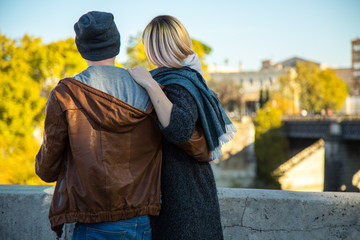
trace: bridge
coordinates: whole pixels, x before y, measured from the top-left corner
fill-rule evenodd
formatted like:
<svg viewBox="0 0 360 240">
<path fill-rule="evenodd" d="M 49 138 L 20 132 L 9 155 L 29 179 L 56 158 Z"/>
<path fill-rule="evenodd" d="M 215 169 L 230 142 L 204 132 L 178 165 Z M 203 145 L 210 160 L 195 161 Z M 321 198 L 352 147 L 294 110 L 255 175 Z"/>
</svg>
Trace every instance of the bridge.
<svg viewBox="0 0 360 240">
<path fill-rule="evenodd" d="M 284 117 L 282 132 L 290 141 L 294 141 L 301 145 L 301 144 L 312 143 L 319 139 L 323 139 L 325 143 L 325 168 L 324 191 L 359 191 L 353 185 L 352 181 L 354 176 L 360 171 L 360 116 L 350 116 L 322 117 L 318 116 L 316 117 Z"/>
</svg>

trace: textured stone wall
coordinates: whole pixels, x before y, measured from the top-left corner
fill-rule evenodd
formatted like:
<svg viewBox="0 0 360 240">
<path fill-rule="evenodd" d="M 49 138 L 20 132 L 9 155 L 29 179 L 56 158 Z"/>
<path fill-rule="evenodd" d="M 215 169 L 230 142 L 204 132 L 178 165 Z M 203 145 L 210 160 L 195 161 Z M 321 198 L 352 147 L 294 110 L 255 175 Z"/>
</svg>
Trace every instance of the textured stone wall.
<svg viewBox="0 0 360 240">
<path fill-rule="evenodd" d="M 324 189 L 324 164 L 325 156 L 324 141 L 321 139 L 316 142 L 310 146 L 306 148 L 300 152 L 280 166 L 275 170 L 275 174 L 280 176 L 278 181 L 281 185 L 282 190 L 298 191 L 317 192 L 322 192 Z"/>
<path fill-rule="evenodd" d="M 231 240 L 240 239 L 293 240 L 308 240 L 312 239 L 321 240 L 360 239 L 360 194 L 356 193 L 342 193 L 326 192 L 322 193 L 306 192 L 297 192 L 273 190 L 233 189 L 219 189 L 219 198 L 225 239 Z"/>
<path fill-rule="evenodd" d="M 221 210 L 224 235 L 226 240 L 245 239 L 283 240 L 335 239 L 352 239 L 360 239 L 360 193 L 331 193 L 296 192 L 273 190 L 239 189 L 219 188 L 218 193 Z M 53 188 L 48 186 L 0 185 L 0 239 L 5 240 L 20 239 L 30 239 L 43 240 L 55 239 L 55 235 L 51 232 L 49 223 L 47 218 L 49 205 L 51 200 Z M 67 225 L 62 239 L 71 239 L 72 225 Z"/>
</svg>

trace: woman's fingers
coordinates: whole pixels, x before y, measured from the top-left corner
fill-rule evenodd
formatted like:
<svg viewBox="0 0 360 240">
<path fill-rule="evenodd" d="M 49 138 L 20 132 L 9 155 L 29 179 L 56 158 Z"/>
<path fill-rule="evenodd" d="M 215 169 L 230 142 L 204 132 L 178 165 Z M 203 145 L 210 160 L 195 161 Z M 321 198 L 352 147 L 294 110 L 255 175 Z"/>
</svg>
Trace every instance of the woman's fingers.
<svg viewBox="0 0 360 240">
<path fill-rule="evenodd" d="M 140 85 L 145 88 L 149 86 L 154 80 L 149 72 L 144 66 L 141 65 L 136 67 L 128 69 L 127 70 L 133 79 Z"/>
</svg>

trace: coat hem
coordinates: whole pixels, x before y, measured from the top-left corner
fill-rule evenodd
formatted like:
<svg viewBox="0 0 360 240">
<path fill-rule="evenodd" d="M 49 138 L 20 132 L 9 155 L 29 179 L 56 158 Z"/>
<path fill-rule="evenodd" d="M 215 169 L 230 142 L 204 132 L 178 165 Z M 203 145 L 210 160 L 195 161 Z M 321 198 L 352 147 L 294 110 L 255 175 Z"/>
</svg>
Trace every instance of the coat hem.
<svg viewBox="0 0 360 240">
<path fill-rule="evenodd" d="M 145 207 L 147 208 L 130 209 L 114 211 L 91 212 L 69 212 L 56 215 L 49 217 L 51 228 L 57 235 L 57 236 L 61 237 L 62 233 L 62 228 L 65 223 L 72 223 L 76 222 L 89 223 L 112 222 L 127 219 L 133 218 L 133 217 L 145 215 L 158 216 L 160 211 L 160 205 L 153 205 L 155 206 Z"/>
</svg>

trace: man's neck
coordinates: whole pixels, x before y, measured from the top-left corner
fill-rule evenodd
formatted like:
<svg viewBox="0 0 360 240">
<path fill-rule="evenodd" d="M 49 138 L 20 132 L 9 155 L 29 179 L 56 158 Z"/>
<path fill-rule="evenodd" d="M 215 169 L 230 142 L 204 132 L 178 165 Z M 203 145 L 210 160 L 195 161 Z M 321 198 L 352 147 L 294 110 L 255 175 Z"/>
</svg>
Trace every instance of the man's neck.
<svg viewBox="0 0 360 240">
<path fill-rule="evenodd" d="M 94 61 L 86 60 L 88 67 L 98 65 L 106 65 L 115 66 L 115 58 L 109 58 L 111 59 L 106 59 L 98 61 Z"/>
</svg>

